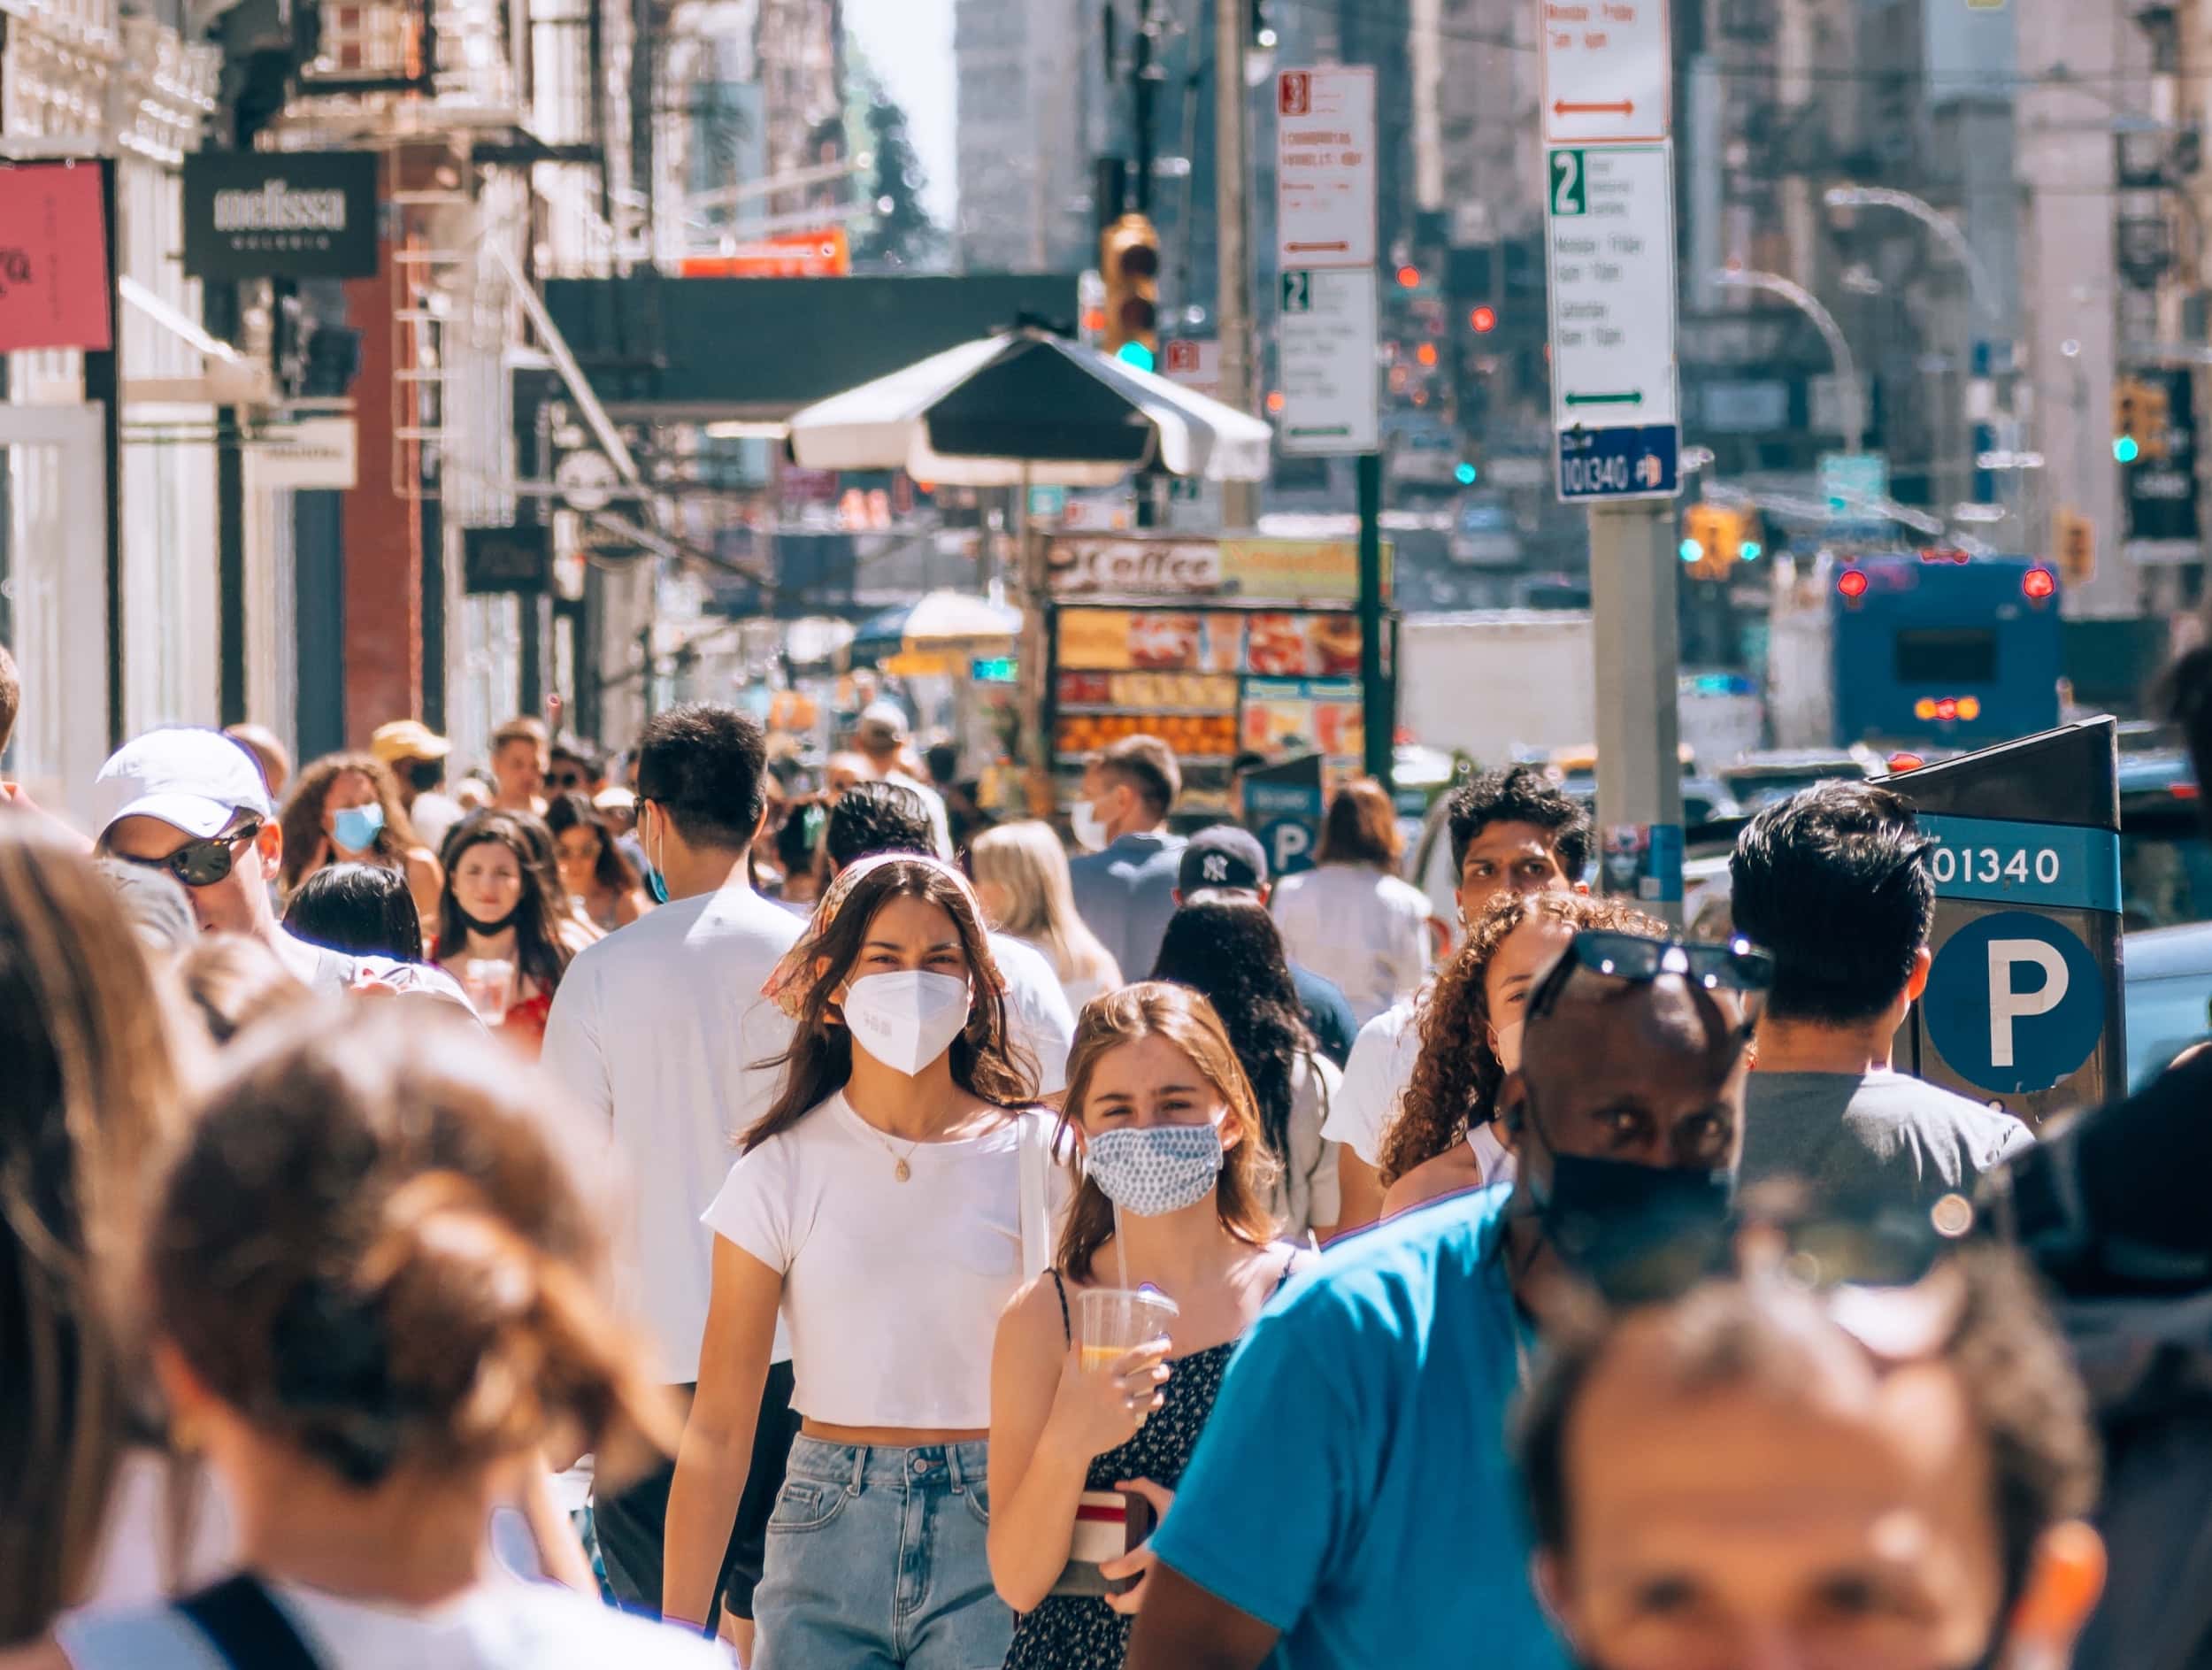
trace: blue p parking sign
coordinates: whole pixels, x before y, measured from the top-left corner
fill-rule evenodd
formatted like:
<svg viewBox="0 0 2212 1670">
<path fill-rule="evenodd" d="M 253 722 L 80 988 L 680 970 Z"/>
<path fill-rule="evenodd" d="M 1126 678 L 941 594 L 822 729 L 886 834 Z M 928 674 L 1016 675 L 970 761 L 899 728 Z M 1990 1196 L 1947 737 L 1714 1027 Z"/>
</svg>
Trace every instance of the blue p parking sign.
<svg viewBox="0 0 2212 1670">
<path fill-rule="evenodd" d="M 1922 1003 L 1927 1033 L 1947 1063 L 1968 1082 L 1994 1094 L 2016 1094 L 2046 1090 L 2078 1069 L 2096 1047 L 2104 1023 L 2104 977 L 2087 944 L 2067 926 L 2047 916 L 2010 910 L 1978 918 L 1961 926 L 1938 950 Z"/>
</svg>

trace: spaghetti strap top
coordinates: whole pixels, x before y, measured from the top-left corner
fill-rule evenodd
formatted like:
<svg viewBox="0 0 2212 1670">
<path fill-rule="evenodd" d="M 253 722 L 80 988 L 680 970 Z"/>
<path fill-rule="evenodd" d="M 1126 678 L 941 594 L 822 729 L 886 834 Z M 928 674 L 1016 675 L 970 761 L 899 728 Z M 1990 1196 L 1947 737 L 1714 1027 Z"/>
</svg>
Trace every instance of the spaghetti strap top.
<svg viewBox="0 0 2212 1670">
<path fill-rule="evenodd" d="M 1064 1340 L 1072 1348 L 1071 1316 L 1065 1284 L 1061 1272 L 1054 1266 L 1048 1270 L 1055 1284 L 1063 1319 Z M 1271 1300 L 1279 1294 L 1300 1265 L 1299 1252 L 1294 1249 L 1270 1294 Z"/>
</svg>

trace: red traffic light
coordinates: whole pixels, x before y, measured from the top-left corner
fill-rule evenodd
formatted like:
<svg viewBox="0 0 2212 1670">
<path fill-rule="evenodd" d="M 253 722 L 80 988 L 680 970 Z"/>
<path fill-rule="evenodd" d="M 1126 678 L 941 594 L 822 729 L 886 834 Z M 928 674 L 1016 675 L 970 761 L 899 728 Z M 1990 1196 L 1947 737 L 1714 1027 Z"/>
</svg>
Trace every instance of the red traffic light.
<svg viewBox="0 0 2212 1670">
<path fill-rule="evenodd" d="M 1421 274 L 1417 267 L 1407 264 L 1396 270 L 1396 281 L 1402 288 L 1411 289 L 1418 287 L 1421 281 Z"/>
<path fill-rule="evenodd" d="M 1495 330 L 1497 324 L 1497 314 L 1494 308 L 1486 304 L 1476 306 L 1471 312 L 1469 320 L 1471 329 L 1478 334 L 1486 334 Z"/>
<path fill-rule="evenodd" d="M 1869 581 L 1865 572 L 1855 569 L 1846 569 L 1837 581 L 1837 589 L 1845 598 L 1855 600 L 1863 596 L 1868 589 Z"/>
<path fill-rule="evenodd" d="M 2055 595 L 2056 589 L 2055 578 L 2050 570 L 2039 566 L 2029 568 L 2022 579 L 2022 591 L 2029 600 L 2039 602 L 2047 600 Z"/>
</svg>

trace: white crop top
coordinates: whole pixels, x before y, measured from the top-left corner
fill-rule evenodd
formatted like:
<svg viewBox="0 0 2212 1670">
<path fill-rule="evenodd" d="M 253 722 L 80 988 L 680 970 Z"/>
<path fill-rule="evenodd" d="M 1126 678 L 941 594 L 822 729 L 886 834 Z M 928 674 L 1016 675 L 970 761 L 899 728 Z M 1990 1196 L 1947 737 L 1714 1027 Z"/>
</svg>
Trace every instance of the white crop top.
<svg viewBox="0 0 2212 1670">
<path fill-rule="evenodd" d="M 781 1310 L 789 1332 L 795 1375 L 794 1406 L 807 1418 L 836 1426 L 950 1430 L 987 1429 L 990 1423 L 989 1373 L 995 1328 L 1003 1308 L 1025 1275 L 1020 1229 L 1020 1126 L 1015 1120 L 976 1139 L 909 1145 L 886 1138 L 857 1116 L 840 1092 L 737 1161 L 702 1220 L 714 1231 L 785 1276 Z M 1054 1168 L 1054 1220 L 1067 1189 L 1065 1173 Z M 897 1180 L 900 1158 L 910 1166 L 910 1181 Z M 1020 1119 L 1048 1122 L 1050 1114 L 1029 1113 Z"/>
</svg>

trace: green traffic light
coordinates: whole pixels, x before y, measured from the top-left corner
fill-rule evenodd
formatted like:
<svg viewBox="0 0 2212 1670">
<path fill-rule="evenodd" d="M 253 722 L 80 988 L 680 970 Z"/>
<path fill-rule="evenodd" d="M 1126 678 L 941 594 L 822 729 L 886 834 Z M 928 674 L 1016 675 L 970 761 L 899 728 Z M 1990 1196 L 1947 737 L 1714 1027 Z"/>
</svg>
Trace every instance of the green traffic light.
<svg viewBox="0 0 2212 1670">
<path fill-rule="evenodd" d="M 1755 541 L 1742 541 L 1739 547 L 1739 556 L 1741 560 L 1748 562 L 1759 560 L 1763 553 L 1763 544 Z"/>
<path fill-rule="evenodd" d="M 1703 549 L 1699 541 L 1685 538 L 1678 546 L 1678 554 L 1681 561 L 1686 564 L 1694 564 L 1702 559 Z"/>
<path fill-rule="evenodd" d="M 1473 486 L 1479 475 L 1477 468 L 1471 462 L 1463 461 L 1456 466 L 1454 475 L 1461 486 Z"/>
<path fill-rule="evenodd" d="M 1132 340 L 1122 344 L 1116 351 L 1116 358 L 1139 369 L 1149 372 L 1156 368 L 1156 357 L 1152 350 L 1140 341 Z"/>
<path fill-rule="evenodd" d="M 2116 460 L 2124 465 L 2135 462 L 2139 456 L 2140 449 L 2139 443 L 2132 436 L 2122 435 L 2114 440 L 2113 451 Z"/>
</svg>

